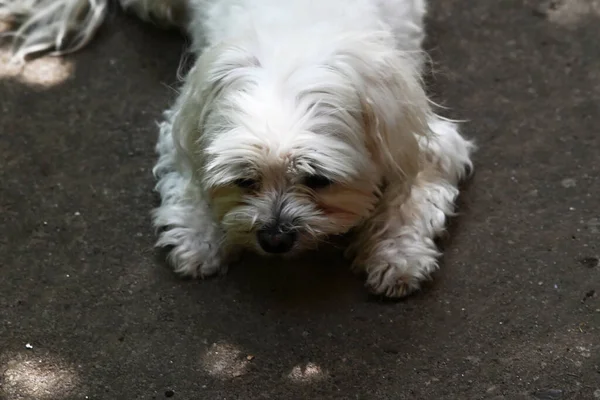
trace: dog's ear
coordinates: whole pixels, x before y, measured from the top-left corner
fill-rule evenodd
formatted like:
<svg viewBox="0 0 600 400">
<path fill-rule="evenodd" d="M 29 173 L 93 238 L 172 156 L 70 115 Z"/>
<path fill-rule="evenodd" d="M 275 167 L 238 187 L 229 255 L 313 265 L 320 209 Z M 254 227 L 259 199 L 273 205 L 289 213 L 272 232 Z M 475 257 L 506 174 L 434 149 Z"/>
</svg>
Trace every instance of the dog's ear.
<svg viewBox="0 0 600 400">
<path fill-rule="evenodd" d="M 361 102 L 362 114 L 367 145 L 374 159 L 382 167 L 385 177 L 396 182 L 399 178 L 407 182 L 411 182 L 419 171 L 419 146 L 418 141 L 420 137 L 430 135 L 427 121 L 430 113 L 430 106 L 420 76 L 420 60 L 417 55 L 403 52 L 396 49 L 394 44 L 388 38 L 368 37 L 360 40 L 364 45 L 348 47 L 336 57 L 336 63 L 345 73 L 355 87 Z"/>
<path fill-rule="evenodd" d="M 196 170 L 201 167 L 203 160 L 200 150 L 209 116 L 224 90 L 243 79 L 248 69 L 260 67 L 259 61 L 243 49 L 224 45 L 217 45 L 205 50 L 185 77 L 183 87 L 174 108 L 173 125 L 173 136 L 178 152 L 188 161 L 193 163 L 189 166 Z"/>
</svg>

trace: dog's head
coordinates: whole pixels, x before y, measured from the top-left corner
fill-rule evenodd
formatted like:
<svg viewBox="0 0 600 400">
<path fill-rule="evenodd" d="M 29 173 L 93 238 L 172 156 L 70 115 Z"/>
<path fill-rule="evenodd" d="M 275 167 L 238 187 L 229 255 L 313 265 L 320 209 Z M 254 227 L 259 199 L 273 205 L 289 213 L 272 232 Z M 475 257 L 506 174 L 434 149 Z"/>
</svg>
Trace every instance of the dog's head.
<svg viewBox="0 0 600 400">
<path fill-rule="evenodd" d="M 398 192 L 406 191 L 418 170 L 419 154 L 416 136 L 426 132 L 427 100 L 421 85 L 417 63 L 411 56 L 395 50 L 390 38 L 377 36 L 339 39 L 328 52 L 297 55 L 286 51 L 287 57 L 258 57 L 244 48 L 221 46 L 207 50 L 187 76 L 173 128 L 181 154 L 185 155 L 198 183 L 230 242 L 252 248 L 261 253 L 292 253 L 314 246 L 330 236 L 346 233 L 372 215 L 380 202 L 384 185 Z"/>
</svg>

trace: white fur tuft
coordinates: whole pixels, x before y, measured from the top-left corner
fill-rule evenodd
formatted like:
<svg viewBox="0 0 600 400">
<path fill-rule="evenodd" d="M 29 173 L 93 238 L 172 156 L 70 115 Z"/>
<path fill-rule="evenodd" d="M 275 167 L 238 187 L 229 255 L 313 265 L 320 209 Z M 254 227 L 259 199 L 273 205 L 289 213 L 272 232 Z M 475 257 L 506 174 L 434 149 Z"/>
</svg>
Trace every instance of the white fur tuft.
<svg viewBox="0 0 600 400">
<path fill-rule="evenodd" d="M 29 55 L 34 53 L 50 51 L 55 55 L 60 55 L 75 51 L 81 48 L 89 42 L 104 20 L 108 7 L 108 0 L 0 0 L 0 18 L 9 20 L 20 25 L 17 31 L 7 33 L 15 38 L 13 50 L 15 59 L 22 60 Z"/>
</svg>

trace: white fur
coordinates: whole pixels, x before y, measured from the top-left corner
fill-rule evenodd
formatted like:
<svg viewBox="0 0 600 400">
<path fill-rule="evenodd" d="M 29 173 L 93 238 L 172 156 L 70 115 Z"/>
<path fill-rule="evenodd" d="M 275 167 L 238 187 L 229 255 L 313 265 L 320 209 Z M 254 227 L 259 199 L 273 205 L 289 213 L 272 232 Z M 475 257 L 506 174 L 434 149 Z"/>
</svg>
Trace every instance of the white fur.
<svg viewBox="0 0 600 400">
<path fill-rule="evenodd" d="M 459 182 L 472 167 L 470 154 L 474 146 L 459 134 L 456 124 L 434 115 L 421 81 L 424 58 L 422 48 L 425 0 L 121 0 L 121 4 L 146 19 L 186 29 L 198 60 L 185 79 L 179 99 L 162 121 L 157 149 L 160 158 L 154 169 L 162 204 L 153 214 L 154 225 L 161 231 L 157 245 L 172 247 L 169 258 L 178 273 L 201 278 L 223 271 L 240 249 L 247 248 L 265 254 L 264 247 L 257 238 L 257 230 L 276 224 L 280 232 L 293 232 L 295 238 L 289 254 L 317 246 L 332 235 L 351 233 L 355 240 L 348 250 L 356 270 L 367 272 L 367 284 L 374 293 L 400 298 L 419 288 L 437 267 L 438 251 L 433 240 L 445 229 L 447 217 L 453 213 Z M 86 9 L 87 0 L 40 0 L 30 0 L 19 12 L 23 17 L 16 54 L 21 55 L 52 47 L 61 52 L 76 48 L 87 42 L 105 14 L 106 0 L 98 0 Z M 0 0 L 0 14 L 14 16 L 23 0 Z M 70 48 L 64 48 L 64 36 L 70 32 L 75 38 Z M 84 17 L 71 11 L 85 7 Z M 325 179 L 325 184 L 315 184 L 313 179 Z"/>
<path fill-rule="evenodd" d="M 7 19 L 20 24 L 19 30 L 9 33 L 15 36 L 14 57 L 20 61 L 29 55 L 34 53 L 52 50 L 55 55 L 64 54 L 78 50 L 89 42 L 103 21 L 108 8 L 108 0 L 0 0 L 0 19 Z"/>
<path fill-rule="evenodd" d="M 162 247 L 173 247 L 169 253 L 168 257 L 176 272 L 195 277 L 203 277 L 213 275 L 220 269 L 224 268 L 220 250 L 222 239 L 219 225 L 213 219 L 208 205 L 203 200 L 200 191 L 195 193 L 195 186 L 191 184 L 191 175 L 179 172 L 176 167 L 176 152 L 171 133 L 173 112 L 167 110 L 164 115 L 165 119 L 160 125 L 159 141 L 156 149 L 160 156 L 152 172 L 160 179 L 155 189 L 160 193 L 162 205 L 153 212 L 154 225 L 159 229 L 166 228 L 160 235 L 157 246 Z"/>
</svg>

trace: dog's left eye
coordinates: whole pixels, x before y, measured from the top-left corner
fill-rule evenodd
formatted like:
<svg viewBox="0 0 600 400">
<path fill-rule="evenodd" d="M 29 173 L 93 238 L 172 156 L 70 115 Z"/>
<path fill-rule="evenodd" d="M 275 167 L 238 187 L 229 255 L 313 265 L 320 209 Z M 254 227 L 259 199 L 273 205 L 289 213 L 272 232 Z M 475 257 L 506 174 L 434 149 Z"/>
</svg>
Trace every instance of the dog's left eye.
<svg viewBox="0 0 600 400">
<path fill-rule="evenodd" d="M 333 182 L 332 180 L 324 176 L 320 175 L 310 175 L 305 178 L 303 182 L 304 185 L 312 189 L 321 189 L 330 186 Z"/>
<path fill-rule="evenodd" d="M 235 185 L 242 189 L 252 189 L 256 187 L 258 183 L 258 181 L 254 179 L 248 178 L 241 178 L 243 179 L 238 179 L 234 181 Z"/>
</svg>

